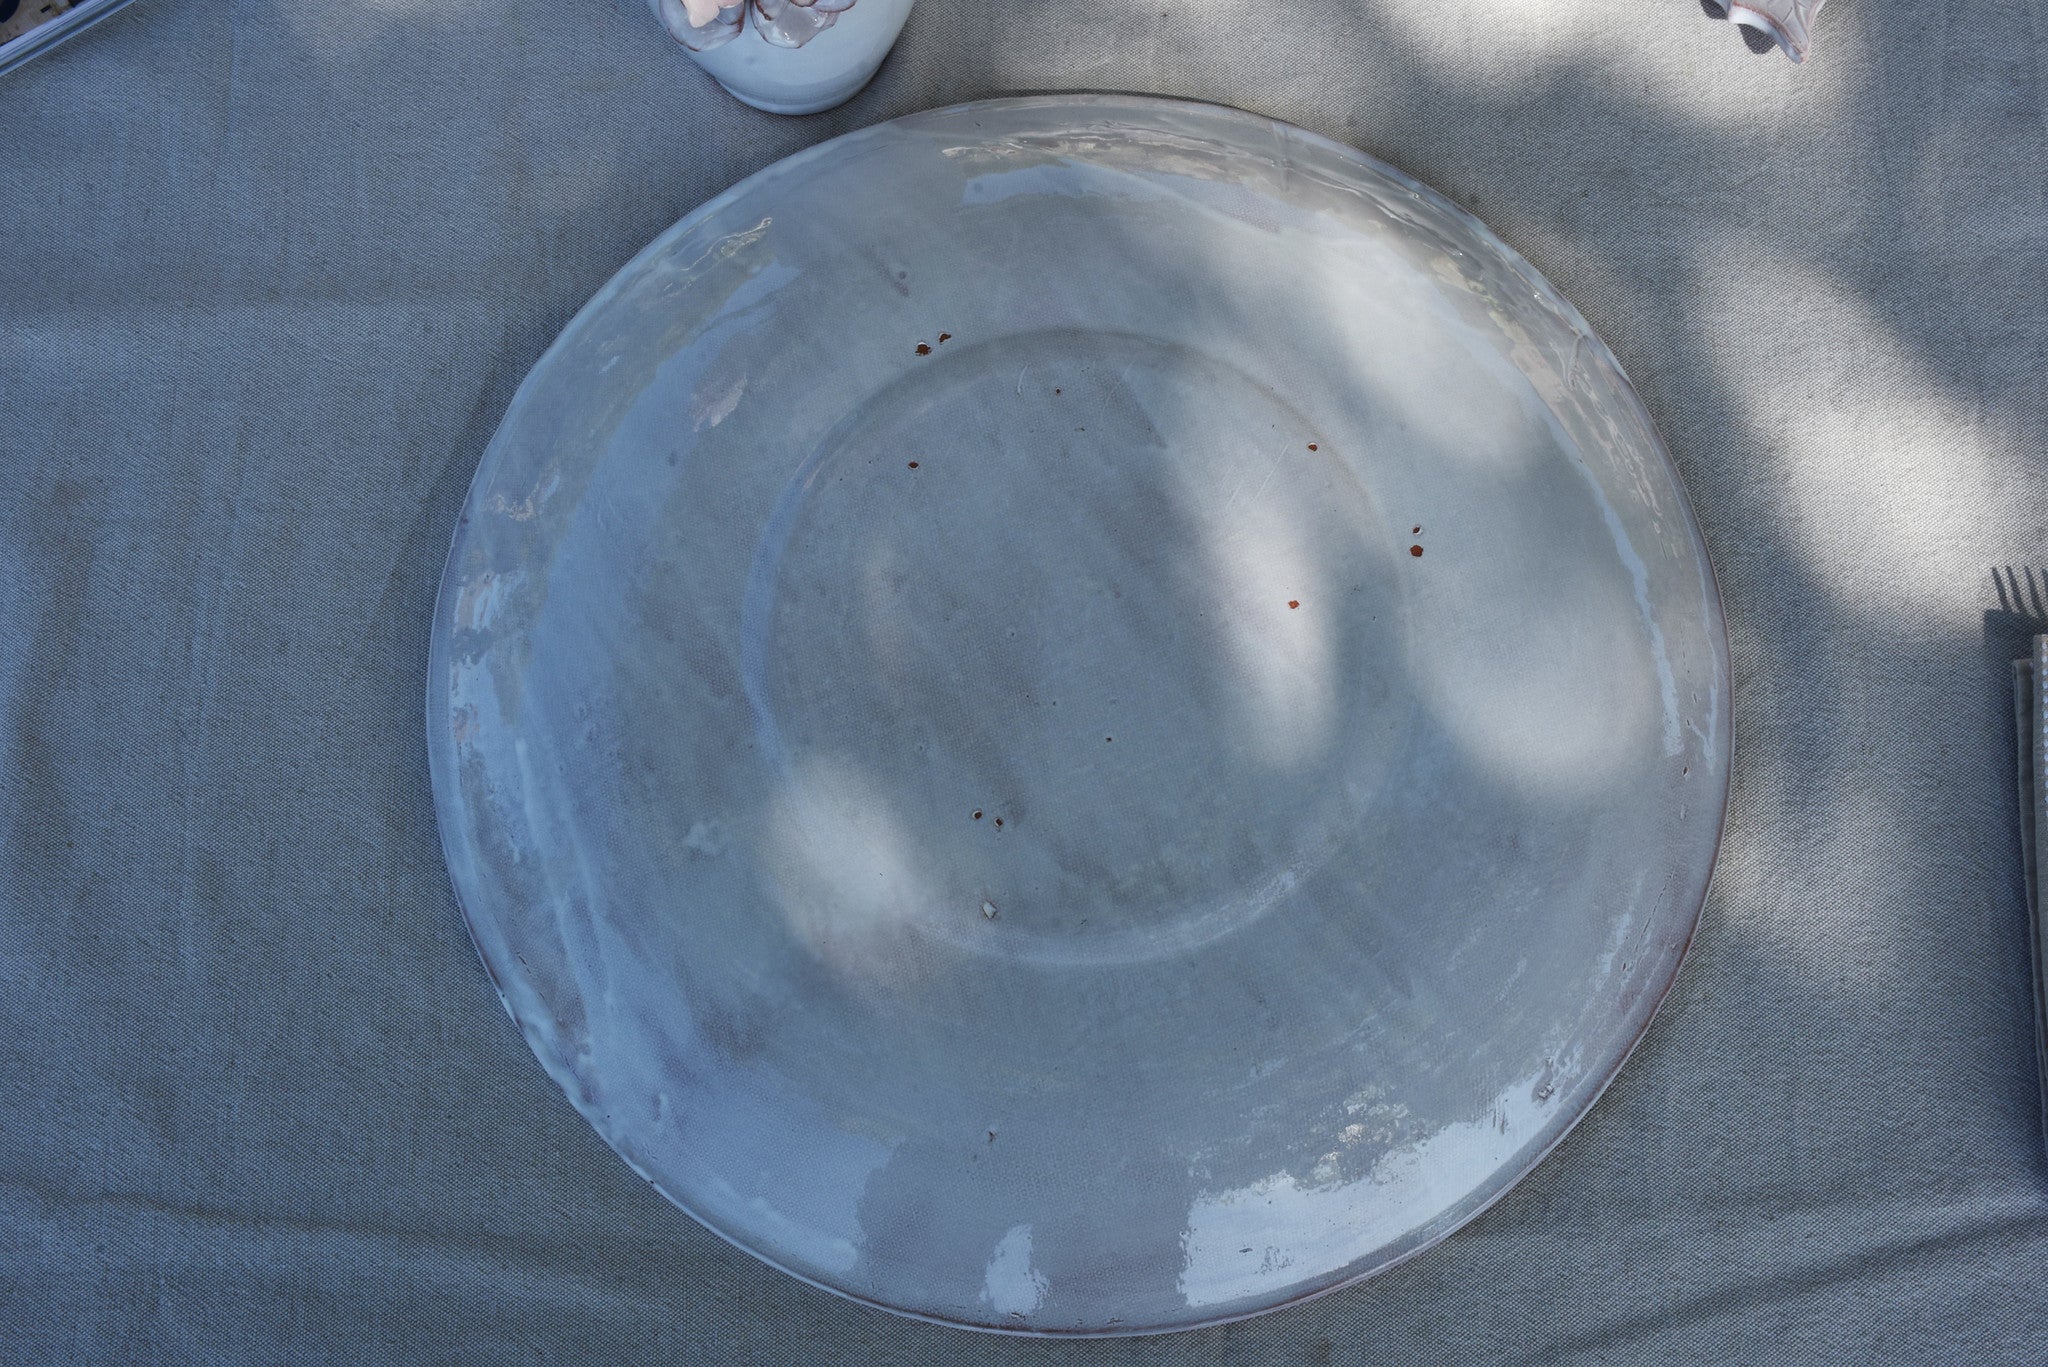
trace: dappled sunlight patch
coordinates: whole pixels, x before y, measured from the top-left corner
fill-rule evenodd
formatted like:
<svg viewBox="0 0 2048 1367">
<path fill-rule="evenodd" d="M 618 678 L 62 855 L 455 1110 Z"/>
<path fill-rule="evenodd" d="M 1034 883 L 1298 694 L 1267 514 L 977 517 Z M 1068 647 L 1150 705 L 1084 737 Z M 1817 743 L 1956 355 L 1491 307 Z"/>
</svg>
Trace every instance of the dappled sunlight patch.
<svg viewBox="0 0 2048 1367">
<path fill-rule="evenodd" d="M 1706 352 L 1729 391 L 1745 396 L 1740 410 L 1752 440 L 1772 447 L 1779 495 L 1791 506 L 1784 532 L 1845 609 L 1880 618 L 1903 611 L 1974 619 L 1983 610 L 1982 526 L 2024 525 L 2033 501 L 2003 470 L 1983 416 L 1945 393 L 1941 381 L 1860 295 L 1819 270 L 1784 260 L 1745 261 L 1739 274 L 1724 266 L 1701 273 Z M 1813 345 L 1820 319 L 1832 334 L 1848 333 L 1863 340 L 1852 353 Z M 1772 317 L 1758 319 L 1758 293 L 1786 302 Z"/>
<path fill-rule="evenodd" d="M 850 765 L 827 759 L 810 759 L 792 769 L 770 806 L 763 859 L 784 919 L 800 943 L 821 963 L 858 982 L 888 981 L 914 972 L 919 960 L 906 932 L 933 902 L 910 837 L 893 810 L 888 790 Z"/>
</svg>

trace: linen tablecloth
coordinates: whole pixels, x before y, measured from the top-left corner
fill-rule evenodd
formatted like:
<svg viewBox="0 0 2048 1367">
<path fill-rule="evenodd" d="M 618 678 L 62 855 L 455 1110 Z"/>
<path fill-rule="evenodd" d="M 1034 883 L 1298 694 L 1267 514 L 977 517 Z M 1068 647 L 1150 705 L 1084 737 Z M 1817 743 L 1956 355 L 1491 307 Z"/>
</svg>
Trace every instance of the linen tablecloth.
<svg viewBox="0 0 2048 1367">
<path fill-rule="evenodd" d="M 1753 52 L 1689 0 L 1271 0 L 924 0 L 874 86 L 840 111 L 792 121 L 743 109 L 699 76 L 636 0 L 143 1 L 0 83 L 0 1359 L 25 1362 L 1819 1362 L 2048 1362 L 2048 1190 L 2036 1090 L 2008 672 L 2036 625 L 1992 577 L 2048 558 L 2048 11 L 2028 0 L 1834 0 L 1807 68 Z M 1718 879 L 1688 966 L 1644 1046 L 1570 1139 L 1501 1204 L 1437 1249 L 1370 1283 L 1255 1321 L 1165 1338 L 1090 1345 L 1001 1340 L 903 1321 L 811 1291 L 719 1242 L 630 1174 L 547 1081 L 493 997 L 455 913 L 434 830 L 421 723 L 429 606 L 469 476 L 515 385 L 561 325 L 642 244 L 705 198 L 799 147 L 902 112 L 999 93 L 1134 89 L 1234 103 L 1357 145 L 1440 188 L 1533 260 L 1613 344 L 1682 468 L 1725 590 L 1735 668 L 1736 780 Z"/>
</svg>

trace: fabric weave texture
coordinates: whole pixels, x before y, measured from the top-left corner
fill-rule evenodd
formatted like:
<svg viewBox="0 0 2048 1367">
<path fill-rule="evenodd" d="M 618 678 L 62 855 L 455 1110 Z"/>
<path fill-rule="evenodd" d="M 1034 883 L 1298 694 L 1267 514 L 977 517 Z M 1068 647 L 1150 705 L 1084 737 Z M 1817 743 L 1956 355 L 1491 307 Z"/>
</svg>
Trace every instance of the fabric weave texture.
<svg viewBox="0 0 2048 1367">
<path fill-rule="evenodd" d="M 2048 1220 L 2016 798 L 2011 668 L 2040 624 L 1997 593 L 1993 574 L 2048 558 L 2048 10 L 2024 0 L 1836 0 L 1806 68 L 1751 51 L 1695 5 L 1599 0 L 1276 0 L 1256 13 L 1203 0 L 924 0 L 874 85 L 836 112 L 786 120 L 738 106 L 699 74 L 636 1 L 146 0 L 0 81 L 8 149 L 0 187 L 0 997 L 0 1362 L 1520 1363 L 2048 1362 Z M 1717 884 L 1680 984 L 1621 1079 L 1561 1148 L 1503 1202 L 1438 1248 L 1367 1284 L 1242 1324 L 1149 1340 L 1060 1345 L 992 1338 L 899 1320 L 810 1290 L 720 1243 L 636 1179 L 556 1093 L 495 1001 L 454 909 L 434 827 L 421 721 L 429 608 L 470 475 L 515 386 L 563 323 L 631 254 L 698 203 L 794 150 L 882 118 L 995 94 L 1122 89 L 1229 102 L 1359 146 L 1443 190 L 1536 263 L 1613 345 L 1680 465 L 1722 580 L 1735 666 L 1736 777 Z"/>
</svg>

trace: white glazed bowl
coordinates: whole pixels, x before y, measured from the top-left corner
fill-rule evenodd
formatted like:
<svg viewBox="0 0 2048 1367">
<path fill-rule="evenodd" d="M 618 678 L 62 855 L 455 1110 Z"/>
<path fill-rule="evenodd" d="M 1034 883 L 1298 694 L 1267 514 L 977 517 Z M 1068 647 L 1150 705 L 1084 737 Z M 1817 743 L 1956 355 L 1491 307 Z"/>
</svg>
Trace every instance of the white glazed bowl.
<svg viewBox="0 0 2048 1367">
<path fill-rule="evenodd" d="M 1715 583 L 1675 471 L 1608 351 L 1554 289 L 1469 216 L 1379 162 L 1291 127 L 1217 107 L 1125 97 L 1055 97 L 968 104 L 874 127 L 789 158 L 696 211 L 617 274 L 534 367 L 482 461 L 446 572 L 434 626 L 429 729 L 436 796 L 453 881 L 485 963 L 544 1066 L 626 1161 L 711 1229 L 803 1279 L 902 1312 L 983 1328 L 1078 1335 L 1161 1330 L 1241 1316 L 1343 1285 L 1418 1251 L 1476 1214 L 1547 1153 L 1613 1076 L 1671 984 L 1708 885 L 1729 777 L 1728 661 Z"/>
<path fill-rule="evenodd" d="M 856 94 L 870 81 L 896 40 L 916 0 L 822 0 L 814 5 L 797 4 L 794 0 L 742 0 L 723 10 L 717 23 L 694 29 L 681 0 L 648 0 L 658 19 L 695 61 L 741 102 L 772 113 L 798 116 L 835 107 Z M 780 19 L 769 19 L 764 5 L 779 13 Z"/>
</svg>

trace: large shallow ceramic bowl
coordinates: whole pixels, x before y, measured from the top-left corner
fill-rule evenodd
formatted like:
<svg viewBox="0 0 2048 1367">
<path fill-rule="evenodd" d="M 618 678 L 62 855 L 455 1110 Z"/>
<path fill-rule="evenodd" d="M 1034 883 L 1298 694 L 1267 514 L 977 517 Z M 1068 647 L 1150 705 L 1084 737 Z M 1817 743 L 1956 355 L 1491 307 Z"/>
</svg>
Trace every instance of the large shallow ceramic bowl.
<svg viewBox="0 0 2048 1367">
<path fill-rule="evenodd" d="M 1543 1156 L 1611 1079 L 1672 982 L 1708 884 L 1726 793 L 1729 734 L 1726 648 L 1712 575 L 1673 468 L 1608 351 L 1549 285 L 1471 218 L 1380 163 L 1284 125 L 1220 108 L 1134 98 L 1061 96 L 965 105 L 870 128 L 775 165 L 694 213 L 617 274 L 534 367 L 483 459 L 445 576 L 434 626 L 429 710 L 433 779 L 452 878 L 486 966 L 543 1065 L 625 1160 L 709 1228 L 800 1278 L 888 1308 L 985 1329 L 1138 1333 L 1237 1317 L 1345 1284 L 1425 1247 L 1480 1211 Z"/>
</svg>

